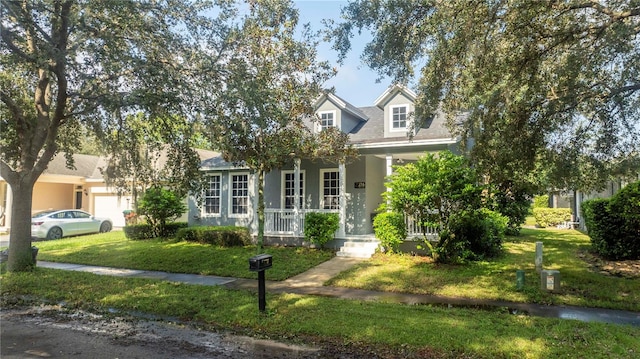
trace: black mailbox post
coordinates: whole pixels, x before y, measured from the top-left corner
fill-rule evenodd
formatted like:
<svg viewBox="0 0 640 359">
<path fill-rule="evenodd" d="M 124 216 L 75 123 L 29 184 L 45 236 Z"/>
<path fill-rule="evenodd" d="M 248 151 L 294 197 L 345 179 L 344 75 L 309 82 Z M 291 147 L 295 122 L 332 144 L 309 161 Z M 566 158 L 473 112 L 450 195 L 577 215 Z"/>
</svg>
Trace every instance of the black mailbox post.
<svg viewBox="0 0 640 359">
<path fill-rule="evenodd" d="M 259 311 L 264 312 L 266 308 L 266 301 L 265 278 L 265 270 L 272 267 L 272 255 L 266 254 L 261 254 L 250 258 L 249 261 L 249 270 L 251 271 L 258 272 L 258 281 L 259 303 Z"/>
</svg>

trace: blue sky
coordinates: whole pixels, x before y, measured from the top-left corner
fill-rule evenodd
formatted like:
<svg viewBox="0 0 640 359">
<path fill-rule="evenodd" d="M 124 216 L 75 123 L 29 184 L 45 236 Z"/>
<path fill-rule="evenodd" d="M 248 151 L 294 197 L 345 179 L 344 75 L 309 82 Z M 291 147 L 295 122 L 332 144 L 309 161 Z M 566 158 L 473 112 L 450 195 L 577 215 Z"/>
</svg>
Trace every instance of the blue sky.
<svg viewBox="0 0 640 359">
<path fill-rule="evenodd" d="M 327 87 L 335 86 L 336 94 L 357 107 L 372 106 L 375 101 L 391 83 L 391 79 L 386 78 L 377 83 L 378 74 L 371 70 L 361 61 L 360 57 L 365 45 L 371 37 L 368 34 L 352 39 L 352 48 L 342 66 L 337 66 L 337 53 L 331 49 L 330 44 L 323 44 L 319 50 L 320 60 L 327 60 L 338 68 L 338 74 L 327 83 Z M 295 4 L 299 10 L 300 16 L 300 24 L 309 23 L 314 30 L 319 30 L 323 26 L 321 20 L 327 18 L 339 20 L 341 7 L 346 5 L 348 1 L 322 0 L 296 0 Z"/>
</svg>

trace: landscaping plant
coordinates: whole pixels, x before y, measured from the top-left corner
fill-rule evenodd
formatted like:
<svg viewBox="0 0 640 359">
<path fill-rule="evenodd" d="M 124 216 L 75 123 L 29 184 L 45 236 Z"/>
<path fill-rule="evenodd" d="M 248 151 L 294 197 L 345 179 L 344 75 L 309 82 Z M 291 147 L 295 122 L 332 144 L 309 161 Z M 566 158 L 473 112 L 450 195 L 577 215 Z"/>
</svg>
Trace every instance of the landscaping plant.
<svg viewBox="0 0 640 359">
<path fill-rule="evenodd" d="M 582 207 L 586 226 L 591 239 L 592 247 L 596 253 L 605 258 L 614 260 L 635 259 L 640 259 L 640 180 L 623 188 L 610 199 L 595 199 L 583 202 Z"/>
<path fill-rule="evenodd" d="M 178 196 L 175 192 L 158 186 L 153 186 L 146 190 L 143 196 L 137 204 L 139 214 L 145 216 L 148 224 L 151 226 L 151 230 L 154 237 L 165 237 L 169 235 L 166 231 L 167 222 L 176 219 L 182 215 L 187 209 L 183 199 Z"/>
<path fill-rule="evenodd" d="M 380 245 L 383 249 L 385 251 L 392 253 L 396 252 L 399 246 L 405 239 L 407 235 L 406 225 L 402 213 L 394 212 L 383 212 L 376 215 L 373 222 L 373 227 L 376 238 L 380 240 Z"/>
<path fill-rule="evenodd" d="M 305 238 L 314 244 L 321 247 L 329 241 L 333 239 L 335 234 L 339 227 L 339 216 L 335 213 L 324 213 L 310 212 L 305 215 L 305 221 L 304 232 Z"/>
</svg>

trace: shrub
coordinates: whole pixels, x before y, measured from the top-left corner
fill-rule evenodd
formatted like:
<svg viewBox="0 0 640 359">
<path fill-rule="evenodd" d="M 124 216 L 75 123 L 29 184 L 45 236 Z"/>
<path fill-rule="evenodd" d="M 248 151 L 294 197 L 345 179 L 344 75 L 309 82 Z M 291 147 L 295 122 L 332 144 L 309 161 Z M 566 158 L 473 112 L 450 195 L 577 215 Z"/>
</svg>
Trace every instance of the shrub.
<svg viewBox="0 0 640 359">
<path fill-rule="evenodd" d="M 181 228 L 177 231 L 176 238 L 177 240 L 186 241 L 225 247 L 240 246 L 250 245 L 252 241 L 251 236 L 248 229 L 243 227 L 227 226 L 199 226 L 195 227 Z"/>
<path fill-rule="evenodd" d="M 170 223 L 165 224 L 163 235 L 162 237 L 169 238 L 175 237 L 180 229 L 189 227 L 187 222 L 172 222 Z"/>
<path fill-rule="evenodd" d="M 443 151 L 436 154 L 428 153 L 415 162 L 400 166 L 394 166 L 394 172 L 385 184 L 391 190 L 383 193 L 384 199 L 382 209 L 390 209 L 408 214 L 424 225 L 434 227 L 443 228 L 452 214 L 466 210 L 474 210 L 482 207 L 482 194 L 485 188 L 479 185 L 479 177 L 474 167 L 470 165 L 465 157 L 453 154 L 449 151 Z"/>
<path fill-rule="evenodd" d="M 376 236 L 380 241 L 381 246 L 386 250 L 392 253 L 397 251 L 399 246 L 405 239 L 407 235 L 407 230 L 403 214 L 396 212 L 383 212 L 375 216 L 373 223 L 374 232 Z"/>
<path fill-rule="evenodd" d="M 640 259 L 640 181 L 628 185 L 610 199 L 596 199 L 583 202 L 582 206 L 584 218 L 594 251 L 604 258 L 615 260 Z"/>
<path fill-rule="evenodd" d="M 310 212 L 305 215 L 304 235 L 307 240 L 319 246 L 322 246 L 334 238 L 335 233 L 339 227 L 339 216 L 335 213 L 322 213 Z"/>
<path fill-rule="evenodd" d="M 147 224 L 138 224 L 134 225 L 127 225 L 123 228 L 126 238 L 133 240 L 142 240 L 156 238 L 155 233 L 151 225 Z"/>
<path fill-rule="evenodd" d="M 537 195 L 539 196 L 534 196 L 533 201 L 533 208 L 549 208 L 549 195 Z"/>
<path fill-rule="evenodd" d="M 568 208 L 533 208 L 533 214 L 536 221 L 536 225 L 540 227 L 546 227 L 556 225 L 571 220 L 571 210 Z"/>
<path fill-rule="evenodd" d="M 165 227 L 167 222 L 175 219 L 182 215 L 187 209 L 183 200 L 174 192 L 158 186 L 153 186 L 146 190 L 143 196 L 137 204 L 138 214 L 144 215 L 154 231 L 156 237 L 169 237 L 165 232 Z"/>
<path fill-rule="evenodd" d="M 437 255 L 435 259 L 441 262 L 461 262 L 469 260 L 480 260 L 498 256 L 502 250 L 502 246 L 508 221 L 508 218 L 496 212 L 486 209 L 482 209 L 474 211 L 469 211 L 461 212 L 452 216 L 448 228 L 440 232 L 440 243 L 436 249 Z"/>
<path fill-rule="evenodd" d="M 530 196 L 523 190 L 509 190 L 503 189 L 493 194 L 493 204 L 492 208 L 504 216 L 508 218 L 505 234 L 514 236 L 519 235 L 522 225 L 525 221 L 531 207 Z"/>
</svg>

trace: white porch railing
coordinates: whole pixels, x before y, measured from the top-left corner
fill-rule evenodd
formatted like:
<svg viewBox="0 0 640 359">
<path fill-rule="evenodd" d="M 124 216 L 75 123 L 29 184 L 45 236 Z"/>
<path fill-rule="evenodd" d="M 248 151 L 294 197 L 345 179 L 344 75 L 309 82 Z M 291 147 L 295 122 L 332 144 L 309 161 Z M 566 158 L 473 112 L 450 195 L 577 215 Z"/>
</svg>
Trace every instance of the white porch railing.
<svg viewBox="0 0 640 359">
<path fill-rule="evenodd" d="M 422 227 L 413 217 L 409 216 L 405 216 L 405 223 L 407 230 L 407 238 L 412 239 L 416 237 L 421 237 L 424 235 L 431 240 L 437 238 L 438 232 L 436 228 L 428 227 L 424 228 L 424 232 Z"/>
<path fill-rule="evenodd" d="M 265 224 L 264 233 L 268 235 L 281 235 L 302 236 L 304 232 L 304 224 L 305 214 L 310 212 L 323 213 L 340 213 L 337 209 L 332 210 L 320 209 L 299 209 L 296 216 L 296 211 L 292 209 L 283 209 L 265 208 Z"/>
</svg>

